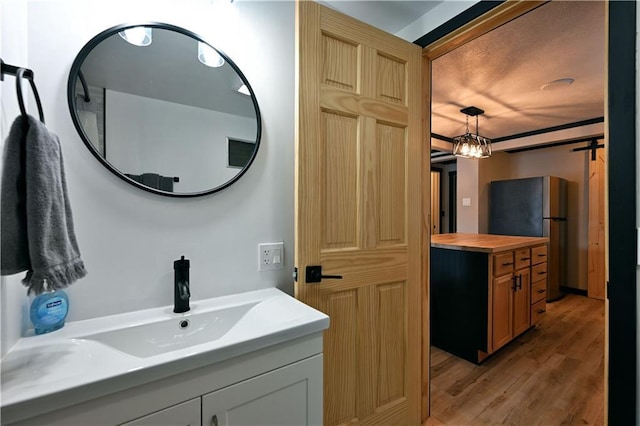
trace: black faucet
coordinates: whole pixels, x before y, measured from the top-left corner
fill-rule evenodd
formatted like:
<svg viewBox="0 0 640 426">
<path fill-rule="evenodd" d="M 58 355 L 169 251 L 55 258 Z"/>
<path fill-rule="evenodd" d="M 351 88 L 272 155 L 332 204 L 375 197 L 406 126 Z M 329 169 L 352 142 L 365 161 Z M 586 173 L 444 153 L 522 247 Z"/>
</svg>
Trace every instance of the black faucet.
<svg viewBox="0 0 640 426">
<path fill-rule="evenodd" d="M 189 301 L 190 296 L 189 283 L 189 273 L 190 261 L 181 255 L 181 259 L 174 261 L 174 313 L 182 313 L 190 310 Z"/>
</svg>

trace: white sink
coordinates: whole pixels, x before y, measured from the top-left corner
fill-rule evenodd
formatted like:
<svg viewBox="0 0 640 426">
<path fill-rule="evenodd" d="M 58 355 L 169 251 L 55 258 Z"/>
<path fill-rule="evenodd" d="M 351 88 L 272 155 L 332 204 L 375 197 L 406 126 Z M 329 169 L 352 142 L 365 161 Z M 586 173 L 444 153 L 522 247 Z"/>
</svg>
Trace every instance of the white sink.
<svg viewBox="0 0 640 426">
<path fill-rule="evenodd" d="M 23 418 L 26 412 L 34 415 L 66 404 L 77 403 L 231 359 L 275 345 L 318 333 L 329 327 L 329 317 L 274 288 L 200 300 L 192 300 L 190 311 L 182 314 L 173 313 L 173 305 L 67 323 L 63 328 L 51 333 L 22 337 L 0 361 L 2 420 Z"/>
<path fill-rule="evenodd" d="M 259 303 L 254 302 L 235 306 L 216 309 L 210 311 L 187 313 L 179 317 L 141 324 L 99 333 L 83 336 L 82 338 L 99 342 L 131 355 L 143 358 L 177 350 L 196 345 L 216 341 L 228 333 L 246 314 L 253 307 Z"/>
</svg>

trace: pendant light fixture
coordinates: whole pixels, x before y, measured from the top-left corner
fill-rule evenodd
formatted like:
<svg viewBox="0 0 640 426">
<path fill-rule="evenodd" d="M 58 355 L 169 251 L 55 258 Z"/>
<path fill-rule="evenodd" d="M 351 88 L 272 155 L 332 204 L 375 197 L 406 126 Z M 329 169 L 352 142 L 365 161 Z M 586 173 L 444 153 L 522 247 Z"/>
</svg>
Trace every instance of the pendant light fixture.
<svg viewBox="0 0 640 426">
<path fill-rule="evenodd" d="M 490 157 L 492 152 L 491 145 L 491 140 L 479 135 L 478 130 L 478 115 L 484 114 L 484 110 L 478 108 L 473 106 L 472 106 L 459 110 L 466 115 L 466 133 L 462 135 L 453 138 L 453 154 L 458 157 L 479 159 L 480 158 L 486 158 Z M 469 132 L 469 116 L 476 117 L 476 127 L 475 134 Z"/>
</svg>

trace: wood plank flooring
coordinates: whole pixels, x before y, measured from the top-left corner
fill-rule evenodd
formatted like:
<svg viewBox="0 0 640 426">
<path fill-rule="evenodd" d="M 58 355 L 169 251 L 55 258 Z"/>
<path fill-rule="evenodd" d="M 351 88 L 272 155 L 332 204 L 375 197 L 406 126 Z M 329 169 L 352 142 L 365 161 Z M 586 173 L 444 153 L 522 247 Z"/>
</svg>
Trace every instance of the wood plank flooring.
<svg viewBox="0 0 640 426">
<path fill-rule="evenodd" d="M 526 332 L 478 366 L 449 354 L 435 347 L 431 348 L 431 418 L 425 425 L 469 426 L 502 424 L 527 426 L 540 425 L 602 425 L 604 421 L 604 302 L 578 295 L 571 294 L 558 301 L 548 304 L 546 317 L 534 328 Z"/>
</svg>

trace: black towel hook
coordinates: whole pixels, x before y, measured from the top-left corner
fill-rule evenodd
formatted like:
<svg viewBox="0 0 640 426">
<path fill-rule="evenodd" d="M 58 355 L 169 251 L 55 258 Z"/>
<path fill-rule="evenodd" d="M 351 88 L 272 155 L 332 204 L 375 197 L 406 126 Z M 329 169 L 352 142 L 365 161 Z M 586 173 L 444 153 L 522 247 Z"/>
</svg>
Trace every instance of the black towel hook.
<svg viewBox="0 0 640 426">
<path fill-rule="evenodd" d="M 34 80 L 34 74 L 32 70 L 13 66 L 5 63 L 0 58 L 0 81 L 2 81 L 5 74 L 13 75 L 16 76 L 16 89 L 21 115 L 26 116 L 27 114 L 24 102 L 24 98 L 22 92 L 22 79 L 25 78 L 29 81 L 34 94 L 36 103 L 38 108 L 39 118 L 42 123 L 45 123 L 43 110 L 40 98 Z"/>
</svg>

